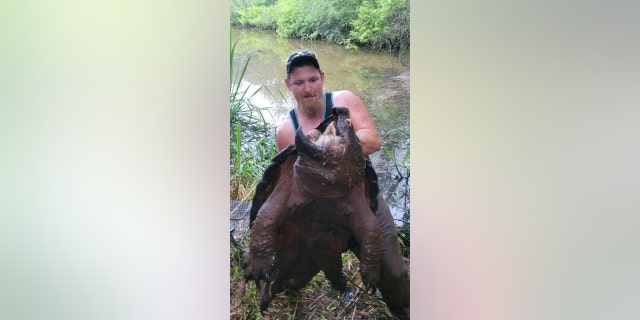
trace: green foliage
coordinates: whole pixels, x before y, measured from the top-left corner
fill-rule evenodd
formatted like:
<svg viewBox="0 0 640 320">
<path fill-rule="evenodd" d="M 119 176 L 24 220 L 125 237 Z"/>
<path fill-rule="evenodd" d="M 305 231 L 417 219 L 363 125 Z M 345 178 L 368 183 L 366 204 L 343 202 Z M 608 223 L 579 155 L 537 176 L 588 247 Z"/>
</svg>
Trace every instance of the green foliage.
<svg viewBox="0 0 640 320">
<path fill-rule="evenodd" d="M 398 179 L 410 178 L 410 149 L 407 149 L 404 155 L 401 160 L 395 155 L 387 148 L 383 147 L 384 152 L 388 156 L 396 171 Z M 393 132 L 399 132 L 407 136 L 407 140 L 410 136 L 410 132 L 409 130 L 397 128 L 392 130 L 387 133 L 387 135 Z"/>
<path fill-rule="evenodd" d="M 280 9 L 279 18 L 277 22 L 277 31 L 280 36 L 291 37 L 313 40 L 317 39 L 340 43 L 344 42 L 349 35 L 350 26 L 348 22 L 356 18 L 356 10 L 360 1 L 354 0 L 335 0 L 321 1 L 299 0 L 280 0 L 277 5 Z"/>
<path fill-rule="evenodd" d="M 407 150 L 402 160 L 400 161 L 396 158 L 394 154 L 387 148 L 383 146 L 383 149 L 391 161 L 394 167 L 399 178 L 408 178 L 410 175 L 410 166 L 408 162 L 410 155 L 410 150 Z"/>
<path fill-rule="evenodd" d="M 277 25 L 277 7 L 271 6 L 253 6 L 240 10 L 237 20 L 238 23 L 244 25 L 249 25 L 256 28 L 260 29 L 275 30 Z"/>
<path fill-rule="evenodd" d="M 243 79 L 252 57 L 259 53 L 254 51 L 241 56 L 235 56 L 236 43 L 230 46 L 230 61 L 231 65 L 230 80 L 230 141 L 231 177 L 230 181 L 231 199 L 241 200 L 251 196 L 253 187 L 257 184 L 264 170 L 276 152 L 276 148 L 274 135 L 275 127 L 267 122 L 263 114 L 268 111 L 253 104 L 251 98 L 263 90 L 272 95 L 271 89 L 264 85 L 255 86 L 243 84 Z"/>
<path fill-rule="evenodd" d="M 408 0 L 365 0 L 358 9 L 358 16 L 351 24 L 353 28 L 350 34 L 352 40 L 359 44 L 365 45 L 372 48 L 379 49 L 385 49 L 397 51 L 406 49 L 409 45 L 409 36 L 410 24 L 409 11 L 410 9 Z"/>
<path fill-rule="evenodd" d="M 262 29 L 275 29 L 279 36 L 313 40 L 318 39 L 343 44 L 350 48 L 364 46 L 381 50 L 401 51 L 409 48 L 409 0 L 329 0 L 325 1 L 307 0 L 232 0 L 231 5 L 231 23 Z"/>
<path fill-rule="evenodd" d="M 278 0 L 232 0 L 230 5 L 231 13 L 231 23 L 235 25 L 244 25 L 262 29 L 275 29 L 276 25 L 275 23 L 278 12 L 276 7 L 274 5 Z"/>
</svg>

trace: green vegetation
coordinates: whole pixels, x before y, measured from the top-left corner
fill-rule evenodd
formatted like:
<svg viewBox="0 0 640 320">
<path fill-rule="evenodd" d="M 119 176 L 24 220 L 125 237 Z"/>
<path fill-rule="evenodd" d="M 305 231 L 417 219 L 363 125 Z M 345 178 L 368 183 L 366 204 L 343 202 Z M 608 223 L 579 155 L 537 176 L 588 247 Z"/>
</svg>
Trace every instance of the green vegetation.
<svg viewBox="0 0 640 320">
<path fill-rule="evenodd" d="M 406 50 L 409 46 L 409 0 L 375 0 L 373 1 L 363 1 L 362 4 L 358 9 L 358 18 L 352 22 L 352 28 L 350 35 L 355 43 L 378 49 Z"/>
<path fill-rule="evenodd" d="M 410 6 L 408 0 L 329 0 L 325 1 L 303 0 L 231 0 L 231 24 L 262 29 L 276 30 L 279 36 L 313 40 L 318 39 L 342 44 L 349 48 L 365 47 L 374 49 L 401 52 L 408 49 L 410 45 Z"/>
<path fill-rule="evenodd" d="M 251 197 L 255 186 L 261 177 L 264 170 L 276 153 L 275 135 L 275 128 L 266 121 L 264 113 L 268 111 L 253 104 L 251 98 L 263 90 L 270 94 L 273 94 L 269 87 L 262 85 L 258 86 L 248 85 L 243 82 L 244 75 L 252 57 L 256 55 L 257 51 L 250 52 L 244 55 L 235 57 L 235 42 L 230 48 L 230 61 L 231 65 L 230 82 L 230 165 L 231 169 L 230 176 L 230 199 L 241 200 Z"/>
<path fill-rule="evenodd" d="M 401 160 L 392 153 L 391 150 L 384 146 L 382 148 L 394 167 L 396 171 L 398 179 L 408 179 L 410 176 L 410 150 L 411 149 L 407 148 L 405 153 Z M 390 134 L 394 132 L 399 132 L 406 136 L 406 139 L 409 139 L 410 135 L 410 131 L 405 129 L 398 128 L 388 131 L 385 136 Z"/>
</svg>

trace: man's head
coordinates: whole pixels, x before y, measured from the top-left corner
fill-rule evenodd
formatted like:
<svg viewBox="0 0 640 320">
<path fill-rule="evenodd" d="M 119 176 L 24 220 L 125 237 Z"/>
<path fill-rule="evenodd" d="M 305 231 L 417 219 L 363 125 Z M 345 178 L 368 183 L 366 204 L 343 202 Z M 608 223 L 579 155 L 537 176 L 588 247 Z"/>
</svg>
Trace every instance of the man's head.
<svg viewBox="0 0 640 320">
<path fill-rule="evenodd" d="M 286 61 L 286 69 L 287 77 L 289 77 L 291 73 L 296 67 L 307 66 L 313 66 L 320 71 L 319 63 L 316 56 L 313 52 L 306 50 L 298 50 L 291 53 L 288 57 Z"/>
<path fill-rule="evenodd" d="M 316 55 L 312 52 L 305 50 L 299 50 L 290 54 L 285 63 L 286 65 L 287 77 L 285 81 L 286 86 L 292 93 L 296 101 L 299 113 L 309 116 L 313 116 L 323 110 L 324 99 L 323 94 L 324 74 L 320 69 Z"/>
</svg>

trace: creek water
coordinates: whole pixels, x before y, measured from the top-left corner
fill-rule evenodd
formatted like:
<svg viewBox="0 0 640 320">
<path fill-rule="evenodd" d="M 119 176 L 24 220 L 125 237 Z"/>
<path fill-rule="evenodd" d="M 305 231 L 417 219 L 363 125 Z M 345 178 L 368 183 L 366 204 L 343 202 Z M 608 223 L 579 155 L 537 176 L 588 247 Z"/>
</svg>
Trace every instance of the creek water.
<svg viewBox="0 0 640 320">
<path fill-rule="evenodd" d="M 401 226 L 410 223 L 410 205 L 409 152 L 410 148 L 409 119 L 410 112 L 409 103 L 409 54 L 398 56 L 382 52 L 363 50 L 347 50 L 343 46 L 322 41 L 312 41 L 297 39 L 278 38 L 276 32 L 233 27 L 232 32 L 232 43 L 236 43 L 235 56 L 240 57 L 250 52 L 257 52 L 252 57 L 243 79 L 245 86 L 258 85 L 267 85 L 276 94 L 260 93 L 252 99 L 253 103 L 267 110 L 268 120 L 274 124 L 279 124 L 293 106 L 293 98 L 283 82 L 286 75 L 284 63 L 287 56 L 294 50 L 303 49 L 311 50 L 317 54 L 321 68 L 325 73 L 324 91 L 349 90 L 357 94 L 368 108 L 382 142 L 382 148 L 370 156 L 379 178 L 380 189 L 389 206 L 397 225 Z"/>
</svg>

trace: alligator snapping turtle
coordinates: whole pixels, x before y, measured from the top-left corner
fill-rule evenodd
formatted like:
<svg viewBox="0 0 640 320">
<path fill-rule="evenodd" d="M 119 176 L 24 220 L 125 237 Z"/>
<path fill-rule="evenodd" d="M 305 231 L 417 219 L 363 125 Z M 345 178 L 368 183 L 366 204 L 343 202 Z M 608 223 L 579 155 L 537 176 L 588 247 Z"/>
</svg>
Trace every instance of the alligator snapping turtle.
<svg viewBox="0 0 640 320">
<path fill-rule="evenodd" d="M 334 289 L 345 292 L 348 284 L 342 273 L 342 253 L 351 248 L 360 261 L 360 273 L 366 288 L 375 290 L 380 274 L 381 230 L 375 215 L 378 194 L 377 177 L 369 159 L 363 155 L 362 149 L 349 118 L 349 109 L 342 107 L 334 107 L 330 116 L 306 136 L 300 129 L 296 132 L 295 145 L 289 146 L 276 155 L 263 174 L 262 180 L 257 186 L 250 213 L 251 237 L 248 251 L 243 255 L 243 265 L 246 281 L 254 280 L 259 287 L 262 280 L 266 283 L 262 288 L 260 310 L 265 311 L 273 296 L 285 288 L 296 289 L 304 287 L 321 269 Z"/>
</svg>

